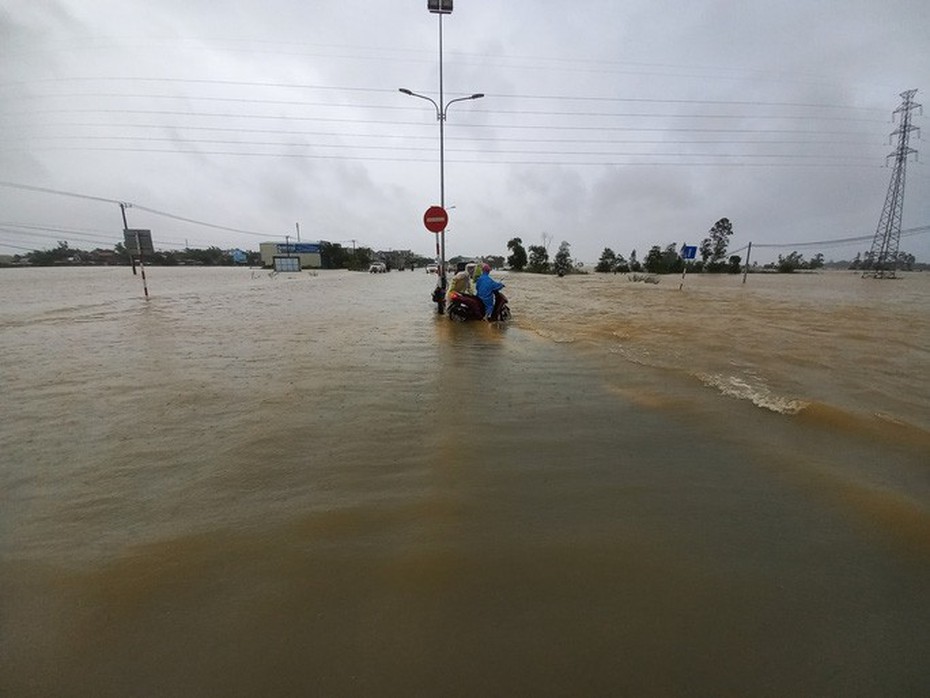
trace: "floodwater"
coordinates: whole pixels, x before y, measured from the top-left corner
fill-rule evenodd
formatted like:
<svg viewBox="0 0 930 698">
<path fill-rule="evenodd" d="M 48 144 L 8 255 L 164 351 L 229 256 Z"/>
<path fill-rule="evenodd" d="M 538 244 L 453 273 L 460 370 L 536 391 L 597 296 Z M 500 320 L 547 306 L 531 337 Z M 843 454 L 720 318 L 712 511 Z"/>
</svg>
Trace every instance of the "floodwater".
<svg viewBox="0 0 930 698">
<path fill-rule="evenodd" d="M 149 268 L 150 301 L 128 268 L 0 270 L 0 694 L 12 696 L 400 696 L 805 695 L 924 696 L 930 689 L 930 273 L 876 281 L 845 273 L 695 277 L 650 284 L 604 275 L 553 277 L 502 273 L 515 318 L 508 326 L 451 323 L 428 301 L 435 277 L 417 272 L 276 275 L 252 269 Z"/>
</svg>

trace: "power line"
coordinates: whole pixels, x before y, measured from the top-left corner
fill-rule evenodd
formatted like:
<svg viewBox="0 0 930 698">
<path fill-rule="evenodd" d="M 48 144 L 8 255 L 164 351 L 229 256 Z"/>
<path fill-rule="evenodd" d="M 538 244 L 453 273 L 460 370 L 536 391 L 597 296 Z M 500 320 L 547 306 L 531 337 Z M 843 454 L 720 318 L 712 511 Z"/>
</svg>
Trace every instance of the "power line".
<svg viewBox="0 0 930 698">
<path fill-rule="evenodd" d="M 105 76 L 74 76 L 66 78 L 43 78 L 31 81 L 13 81 L 0 84 L 0 86 L 29 86 L 40 83 L 117 82 L 205 85 L 269 88 L 280 88 L 367 93 L 396 93 L 396 88 L 346 86 L 300 83 L 183 78 Z M 876 109 L 829 103 L 770 101 L 760 100 L 729 100 L 616 97 L 601 95 L 577 95 L 502 93 L 487 92 L 489 98 L 535 100 L 614 102 L 620 103 L 691 104 L 742 106 L 755 106 L 854 110 L 863 111 L 880 111 Z"/>
<path fill-rule="evenodd" d="M 121 202 L 114 200 L 101 197 L 57 190 L 48 188 L 22 184 L 4 181 L 0 181 L 0 186 L 35 192 L 52 194 L 114 204 L 120 204 Z"/>
<path fill-rule="evenodd" d="M 281 234 L 276 235 L 225 226 L 197 220 L 146 207 L 138 204 L 134 204 L 134 208 L 167 218 L 179 221 L 220 230 L 274 239 L 281 239 Z"/>
<path fill-rule="evenodd" d="M 34 249 L 4 241 L 1 243 L 4 247 L 31 252 L 35 251 Z"/>
<path fill-rule="evenodd" d="M 446 158 L 446 162 L 464 165 L 496 166 L 501 165 L 552 166 L 615 166 L 619 167 L 642 166 L 678 166 L 695 167 L 708 166 L 747 167 L 838 168 L 855 168 L 878 169 L 881 165 L 855 164 L 849 157 L 843 162 L 737 162 L 733 161 L 703 162 L 616 161 L 610 160 L 590 161 L 542 160 L 475 160 Z M 336 155 L 313 153 L 233 151 L 192 149 L 190 150 L 159 148 L 108 147 L 74 146 L 72 147 L 30 148 L 31 151 L 54 151 L 175 154 L 179 155 L 257 157 L 346 161 L 359 161 L 371 163 L 407 163 L 434 164 L 433 159 L 370 156 L 366 155 Z M 197 223 L 232 231 L 277 238 L 281 235 L 269 235 L 197 222 Z M 735 158 L 758 157 L 735 154 L 712 156 L 705 155 L 696 157 L 722 157 Z M 635 154 L 627 157 L 662 157 L 662 154 Z M 597 155 L 597 153 L 582 153 L 586 155 Z M 870 157 L 860 159 L 871 162 Z M 179 218 L 188 222 L 196 222 L 187 219 Z M 666 157 L 678 157 L 670 154 Z"/>
<path fill-rule="evenodd" d="M 129 204 L 135 208 L 157 215 L 188 223 L 226 231 L 271 238 L 280 239 L 281 235 L 274 235 L 215 224 L 184 217 L 150 208 L 137 204 Z M 115 204 L 126 204 L 117 200 L 48 188 L 5 181 L 0 181 L 0 186 L 4 187 L 83 199 Z"/>
<path fill-rule="evenodd" d="M 375 145 L 355 145 L 340 143 L 331 144 L 281 141 L 271 141 L 177 138 L 141 136 L 95 136 L 62 136 L 40 137 L 35 140 L 121 141 L 139 142 L 176 143 L 182 145 L 208 144 L 213 145 L 268 146 L 296 148 L 308 148 L 418 152 L 435 152 L 435 147 L 422 147 Z M 543 155 L 560 155 L 573 156 L 577 155 L 687 157 L 727 157 L 793 159 L 843 159 L 851 161 L 874 161 L 871 157 L 813 154 L 755 153 L 667 152 L 606 151 L 532 150 L 494 149 L 493 151 L 458 148 L 447 148 L 445 152 L 464 153 Z M 692 145 L 705 145 L 703 142 L 686 142 Z M 598 145 L 604 145 L 603 141 L 589 141 Z M 740 143 L 731 141 L 731 146 Z M 625 141 L 630 144 L 636 141 Z"/>
<path fill-rule="evenodd" d="M 592 125 L 586 126 L 570 125 L 512 124 L 480 124 L 466 122 L 458 123 L 456 128 L 549 130 L 556 131 L 566 130 L 573 131 L 675 132 L 715 133 L 781 133 L 792 134 L 870 136 L 868 132 L 824 130 L 808 130 L 765 128 L 746 129 L 675 127 L 640 127 Z M 223 118 L 283 121 L 307 121 L 352 124 L 369 124 L 423 127 L 423 121 L 391 121 L 372 119 L 357 119 L 353 118 L 283 115 L 238 114 L 173 110 L 115 109 L 50 109 L 48 110 L 36 110 L 29 114 L 56 114 L 60 113 L 95 114 L 125 114 L 198 117 L 199 118 Z"/>
<path fill-rule="evenodd" d="M 19 231 L 13 228 L 4 226 L 0 226 L 0 231 L 21 237 L 34 237 L 60 240 L 64 237 L 71 239 L 75 239 L 90 242 L 104 244 L 112 244 L 112 239 L 108 238 L 96 237 L 72 233 L 68 233 L 64 235 L 49 235 L 33 231 Z"/>
<path fill-rule="evenodd" d="M 217 97 L 194 95 L 180 95 L 125 93 L 65 93 L 34 95 L 28 95 L 24 98 L 33 100 L 63 98 L 71 99 L 84 97 L 96 99 L 104 98 L 170 100 L 181 100 L 193 102 L 217 102 L 224 103 L 283 106 L 395 110 L 400 111 L 422 111 L 421 107 L 403 105 L 318 102 L 294 100 L 270 100 L 250 98 Z M 685 114 L 644 112 L 590 112 L 517 109 L 476 108 L 473 113 L 524 115 L 632 118 L 689 118 L 712 119 L 758 119 L 806 121 L 810 120 L 885 123 L 884 119 L 875 118 L 816 115 L 738 114 Z M 681 103 L 723 105 L 728 104 L 723 102 L 706 102 L 695 100 Z M 667 100 L 643 100 L 644 103 L 667 103 Z M 771 105 L 761 102 L 762 107 Z"/>
<path fill-rule="evenodd" d="M 474 135 L 466 137 L 447 136 L 445 141 L 480 142 L 561 143 L 632 144 L 761 144 L 784 145 L 862 145 L 885 148 L 885 145 L 867 140 L 798 140 L 782 139 L 778 140 L 720 139 L 710 140 L 706 139 L 694 140 L 647 139 L 539 138 L 524 138 Z M 168 127 L 174 130 L 230 133 L 271 134 L 283 136 L 316 136 L 346 138 L 372 138 L 380 140 L 400 137 L 406 140 L 420 140 L 434 142 L 436 136 L 407 134 L 400 136 L 395 133 L 354 133 L 327 131 L 264 129 L 233 127 L 154 124 L 123 124 L 105 125 L 125 129 L 148 129 L 163 130 Z M 61 127 L 98 128 L 106 124 L 86 122 L 60 122 L 55 125 Z M 62 140 L 81 137 L 64 135 L 29 136 L 37 140 Z M 121 138 L 105 136 L 82 136 L 89 139 Z"/>
<path fill-rule="evenodd" d="M 70 57 L 77 50 L 116 49 L 123 55 L 129 50 L 153 49 L 163 52 L 166 45 L 172 50 L 199 51 L 285 56 L 318 57 L 330 60 L 383 61 L 426 63 L 432 61 L 431 53 L 418 49 L 366 45 L 362 46 L 312 43 L 231 39 L 227 38 L 188 40 L 176 37 L 153 37 L 148 35 L 143 39 L 133 38 L 130 44 L 124 37 L 105 37 L 89 36 L 71 44 L 55 43 L 55 50 L 37 51 L 35 45 L 29 44 L 30 53 L 67 53 Z M 789 82 L 804 84 L 833 84 L 833 79 L 815 74 L 798 74 L 796 70 L 787 76 L 767 70 L 732 66 L 717 66 L 613 60 L 581 57 L 545 56 L 449 51 L 447 55 L 452 62 L 467 66 L 476 65 L 487 66 L 491 61 L 497 70 L 535 70 L 585 72 L 599 74 L 629 74 L 633 75 L 707 79 Z M 7 43 L 7 48 L 16 47 L 16 41 Z"/>
<path fill-rule="evenodd" d="M 819 246 L 823 247 L 834 246 L 839 246 L 857 242 L 872 241 L 873 235 L 869 235 L 820 241 L 785 243 L 754 243 L 753 246 L 759 248 L 798 248 Z M 901 237 L 925 234 L 930 231 L 930 225 L 906 229 L 901 231 Z"/>
<path fill-rule="evenodd" d="M 59 239 L 63 238 L 85 240 L 93 242 L 104 242 L 109 244 L 112 240 L 108 232 L 99 230 L 69 228 L 58 226 L 43 226 L 11 222 L 0 222 L 0 230 L 20 236 L 32 236 Z M 182 241 L 165 239 L 159 236 L 159 244 L 183 245 Z M 46 235 L 42 233 L 55 233 L 55 235 Z"/>
</svg>

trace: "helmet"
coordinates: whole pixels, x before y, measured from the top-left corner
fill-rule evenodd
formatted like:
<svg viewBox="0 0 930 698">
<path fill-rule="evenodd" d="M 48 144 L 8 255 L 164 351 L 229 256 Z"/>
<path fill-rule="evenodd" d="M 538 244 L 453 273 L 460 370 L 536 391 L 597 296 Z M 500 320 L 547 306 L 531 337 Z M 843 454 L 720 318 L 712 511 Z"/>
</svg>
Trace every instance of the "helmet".
<svg viewBox="0 0 930 698">
<path fill-rule="evenodd" d="M 483 263 L 482 268 L 483 272 L 490 272 L 491 270 L 491 266 L 487 263 Z"/>
</svg>

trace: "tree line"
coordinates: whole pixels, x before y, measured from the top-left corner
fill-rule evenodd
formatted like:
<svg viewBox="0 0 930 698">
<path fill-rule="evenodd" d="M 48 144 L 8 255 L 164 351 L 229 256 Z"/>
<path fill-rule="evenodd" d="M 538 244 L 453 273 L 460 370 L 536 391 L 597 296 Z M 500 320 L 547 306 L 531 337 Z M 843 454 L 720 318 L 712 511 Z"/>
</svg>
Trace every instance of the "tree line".
<svg viewBox="0 0 930 698">
<path fill-rule="evenodd" d="M 131 261 L 123 243 L 117 243 L 113 249 L 97 248 L 89 251 L 71 247 L 67 241 L 59 241 L 56 247 L 49 249 L 39 249 L 12 257 L 13 264 L 35 266 L 131 265 Z M 379 254 L 368 247 L 345 248 L 339 243 L 320 242 L 321 266 L 325 269 L 343 269 L 367 271 L 374 261 L 383 261 L 391 268 L 422 267 L 433 260 L 403 252 Z M 262 260 L 259 251 L 225 250 L 212 246 L 207 248 L 188 248 L 176 251 L 158 251 L 145 255 L 144 261 L 146 265 L 159 266 L 232 266 L 236 265 L 262 266 Z"/>
<path fill-rule="evenodd" d="M 729 243 L 733 233 L 733 226 L 729 218 L 721 218 L 713 225 L 697 247 L 696 259 L 685 259 L 676 242 L 665 246 L 653 245 L 641 262 L 634 248 L 627 257 L 608 247 L 604 248 L 594 270 L 603 273 L 627 273 L 674 274 L 686 271 L 690 273 L 722 273 L 737 274 L 742 270 L 743 258 L 738 254 L 728 254 Z M 570 245 L 566 240 L 561 243 L 554 259 L 550 261 L 547 247 L 543 245 L 523 246 L 522 238 L 514 237 L 506 244 L 511 253 L 506 262 L 512 270 L 536 273 L 553 273 L 562 275 L 576 271 L 578 267 L 571 258 Z M 801 270 L 816 270 L 829 266 L 836 269 L 836 264 L 827 265 L 821 252 L 808 259 L 796 250 L 786 255 L 779 255 L 776 262 L 763 265 L 761 269 L 789 273 Z M 902 252 L 898 254 L 897 268 L 904 270 L 919 269 L 924 266 L 916 262 L 914 255 Z M 868 270 L 870 263 L 858 254 L 853 262 L 844 262 L 840 268 Z"/>
<path fill-rule="evenodd" d="M 733 233 L 732 224 L 727 218 L 721 218 L 710 230 L 707 237 L 702 240 L 699 248 L 701 259 L 693 261 L 683 259 L 675 242 L 663 248 L 658 245 L 651 247 L 644 260 L 640 263 L 635 248 L 627 258 L 608 247 L 604 249 L 595 268 L 596 272 L 612 273 L 647 272 L 656 274 L 679 273 L 686 269 L 690 271 L 724 272 L 737 273 L 740 268 L 741 258 L 737 255 L 726 256 L 729 240 Z M 562 241 L 551 263 L 546 245 L 530 245 L 524 249 L 522 238 L 514 237 L 506 244 L 511 253 L 507 260 L 508 265 L 515 271 L 527 271 L 533 273 L 554 273 L 562 276 L 576 270 L 577 266 L 570 254 L 570 243 Z"/>
<path fill-rule="evenodd" d="M 113 249 L 98 248 L 87 250 L 71 247 L 67 241 L 59 241 L 56 247 L 48 249 L 37 249 L 22 255 L 13 255 L 12 262 L 17 265 L 44 266 L 69 266 L 96 265 L 115 266 L 130 265 L 131 261 L 123 243 L 116 244 Z M 147 265 L 164 266 L 195 265 L 200 266 L 232 266 L 236 264 L 261 264 L 260 255 L 256 252 L 230 251 L 211 246 L 207 248 L 189 248 L 178 251 L 158 251 L 146 255 L 144 260 Z"/>
</svg>

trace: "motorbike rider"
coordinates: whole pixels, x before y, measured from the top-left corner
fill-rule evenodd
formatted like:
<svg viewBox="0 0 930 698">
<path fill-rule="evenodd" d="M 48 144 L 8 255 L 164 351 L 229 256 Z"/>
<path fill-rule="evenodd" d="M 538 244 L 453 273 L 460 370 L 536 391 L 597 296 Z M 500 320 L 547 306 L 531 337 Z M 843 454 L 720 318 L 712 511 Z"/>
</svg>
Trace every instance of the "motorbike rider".
<svg viewBox="0 0 930 698">
<path fill-rule="evenodd" d="M 505 287 L 504 284 L 493 279 L 490 275 L 491 268 L 489 264 L 485 263 L 482 267 L 482 273 L 476 283 L 476 288 L 477 294 L 483 303 L 485 308 L 485 319 L 489 321 L 493 312 L 495 303 L 495 292 Z"/>
<path fill-rule="evenodd" d="M 455 292 L 468 295 L 475 295 L 475 289 L 473 283 L 474 272 L 476 265 L 473 263 L 468 263 L 464 270 L 457 272 L 452 278 L 447 295 L 447 299 L 451 299 L 451 294 Z"/>
</svg>

